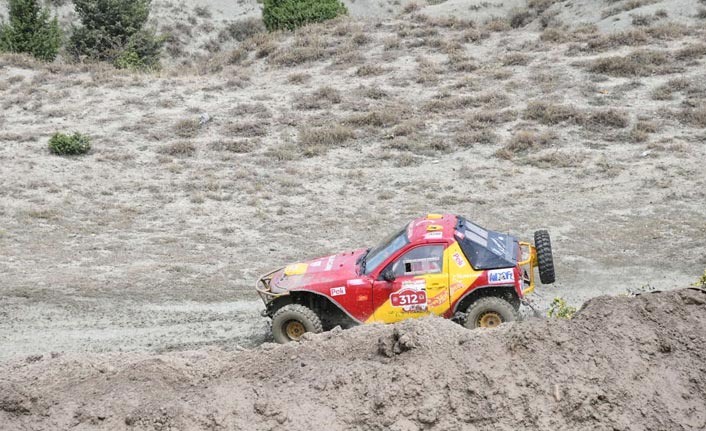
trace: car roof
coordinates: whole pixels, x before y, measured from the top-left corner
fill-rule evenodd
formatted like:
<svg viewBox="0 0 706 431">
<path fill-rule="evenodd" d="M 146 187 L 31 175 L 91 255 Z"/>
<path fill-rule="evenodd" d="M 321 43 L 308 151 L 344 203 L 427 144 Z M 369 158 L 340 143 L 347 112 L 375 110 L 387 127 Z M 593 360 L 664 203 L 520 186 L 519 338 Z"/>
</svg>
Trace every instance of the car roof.
<svg viewBox="0 0 706 431">
<path fill-rule="evenodd" d="M 450 214 L 429 214 L 411 221 L 406 232 L 411 243 L 422 242 L 427 240 L 440 239 L 453 239 L 455 227 L 457 223 L 457 216 Z"/>
</svg>

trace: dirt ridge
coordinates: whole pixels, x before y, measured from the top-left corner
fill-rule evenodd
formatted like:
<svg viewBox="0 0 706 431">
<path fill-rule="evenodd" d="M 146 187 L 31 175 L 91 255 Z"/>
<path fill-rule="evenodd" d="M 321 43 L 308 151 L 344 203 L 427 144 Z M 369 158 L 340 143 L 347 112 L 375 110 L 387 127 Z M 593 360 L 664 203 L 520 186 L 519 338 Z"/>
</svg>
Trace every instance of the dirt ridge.
<svg viewBox="0 0 706 431">
<path fill-rule="evenodd" d="M 268 343 L 249 351 L 229 352 L 213 349 L 158 355 L 135 353 L 35 357 L 0 364 L 0 422 L 6 430 L 43 429 L 118 429 L 151 430 L 176 429 L 267 429 L 312 430 L 317 429 L 406 430 L 429 429 L 589 429 L 593 430 L 702 429 L 706 424 L 706 292 L 694 288 L 630 297 L 599 297 L 587 302 L 572 321 L 535 319 L 507 325 L 492 331 L 469 331 L 449 321 L 432 317 L 393 325 L 370 325 L 347 330 L 307 336 L 305 342 L 280 346 Z"/>
</svg>

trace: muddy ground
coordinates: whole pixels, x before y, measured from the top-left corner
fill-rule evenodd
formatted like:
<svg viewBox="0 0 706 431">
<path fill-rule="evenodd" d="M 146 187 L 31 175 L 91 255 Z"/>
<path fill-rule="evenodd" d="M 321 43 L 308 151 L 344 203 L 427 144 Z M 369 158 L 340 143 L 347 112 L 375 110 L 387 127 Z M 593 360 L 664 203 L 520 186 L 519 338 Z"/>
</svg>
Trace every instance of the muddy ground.
<svg viewBox="0 0 706 431">
<path fill-rule="evenodd" d="M 74 353 L 37 356 L 0 364 L 0 421 L 4 429 L 207 430 L 237 429 L 340 430 L 566 429 L 579 430 L 698 430 L 706 428 L 706 292 L 690 289 L 628 297 L 601 297 L 590 300 L 572 321 L 538 319 L 507 324 L 493 330 L 468 330 L 447 320 L 428 318 L 391 325 L 367 325 L 348 330 L 307 336 L 303 342 L 281 346 L 268 343 L 249 351 L 227 352 L 216 348 L 159 355 L 143 353 L 78 354 Z"/>
<path fill-rule="evenodd" d="M 60 352 L 164 351 L 211 347 L 233 349 L 253 347 L 267 340 L 268 329 L 252 286 L 259 274 L 283 264 L 339 250 L 369 246 L 410 219 L 431 212 L 458 212 L 492 229 L 509 231 L 528 240 L 535 229 L 546 228 L 553 234 L 558 284 L 540 287 L 534 297 L 541 312 L 556 295 L 576 306 L 597 295 L 685 286 L 694 281 L 706 267 L 706 181 L 705 30 L 699 2 L 649 2 L 645 4 L 606 1 L 601 16 L 587 9 L 594 3 L 529 2 L 522 20 L 508 6 L 474 21 L 454 20 L 432 13 L 439 5 L 393 10 L 370 17 L 352 16 L 292 33 L 262 34 L 237 19 L 252 15 L 255 5 L 245 2 L 221 16 L 225 3 L 211 6 L 211 17 L 191 4 L 155 4 L 156 26 L 181 30 L 170 42 L 163 71 L 145 74 L 118 71 L 107 65 L 42 64 L 18 55 L 0 55 L 0 358 L 4 360 Z M 85 157 L 65 158 L 49 155 L 46 142 L 55 131 L 89 134 L 94 149 Z M 241 42 L 229 32 L 220 45 L 202 45 L 233 23 L 255 32 Z M 568 9 L 582 18 L 578 21 L 565 18 Z"/>
</svg>

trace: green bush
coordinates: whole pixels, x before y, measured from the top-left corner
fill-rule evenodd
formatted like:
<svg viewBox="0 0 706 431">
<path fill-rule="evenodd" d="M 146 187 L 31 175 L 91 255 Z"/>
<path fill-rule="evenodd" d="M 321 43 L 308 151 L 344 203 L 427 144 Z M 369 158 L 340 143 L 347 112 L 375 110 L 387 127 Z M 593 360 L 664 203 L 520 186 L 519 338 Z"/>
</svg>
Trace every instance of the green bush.
<svg viewBox="0 0 706 431">
<path fill-rule="evenodd" d="M 59 155 L 78 155 L 86 153 L 90 150 L 90 142 L 88 137 L 77 132 L 72 135 L 68 135 L 60 133 L 56 133 L 50 138 L 48 146 L 51 153 Z"/>
<path fill-rule="evenodd" d="M 282 30 L 293 30 L 309 23 L 320 22 L 328 20 L 348 13 L 347 9 L 344 4 L 337 0 L 264 0 L 263 13 L 263 20 L 266 27 L 269 31 Z"/>
<path fill-rule="evenodd" d="M 549 310 L 548 317 L 552 317 L 562 319 L 571 319 L 577 311 L 575 307 L 567 305 L 566 301 L 562 297 L 557 297 L 551 302 Z"/>
<path fill-rule="evenodd" d="M 61 42 L 62 35 L 56 17 L 50 20 L 48 8 L 42 8 L 36 0 L 9 0 L 9 24 L 0 24 L 0 51 L 6 51 L 20 53 L 28 53 L 43 61 L 53 61 L 57 55 Z"/>
<path fill-rule="evenodd" d="M 74 28 L 69 43 L 68 51 L 78 60 L 85 58 L 92 60 L 109 61 L 119 68 L 140 69 L 159 69 L 159 61 L 165 38 L 156 35 L 155 31 L 144 28 L 150 13 L 151 0 L 73 0 L 75 9 L 79 16 L 82 26 Z"/>
<path fill-rule="evenodd" d="M 706 270 L 704 270 L 704 272 L 702 276 L 694 283 L 693 282 L 693 286 L 698 287 L 705 289 L 706 289 Z"/>
</svg>

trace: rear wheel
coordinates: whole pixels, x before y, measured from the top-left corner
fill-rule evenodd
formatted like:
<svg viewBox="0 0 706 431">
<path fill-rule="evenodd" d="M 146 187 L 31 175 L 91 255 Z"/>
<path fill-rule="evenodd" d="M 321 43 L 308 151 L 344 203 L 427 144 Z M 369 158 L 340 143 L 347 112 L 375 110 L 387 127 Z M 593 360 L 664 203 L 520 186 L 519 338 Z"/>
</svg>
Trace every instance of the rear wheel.
<svg viewBox="0 0 706 431">
<path fill-rule="evenodd" d="M 539 273 L 542 284 L 552 284 L 555 280 L 555 273 L 552 252 L 550 237 L 548 231 L 544 230 L 539 230 L 534 233 L 534 239 L 537 256 Z"/>
<path fill-rule="evenodd" d="M 484 297 L 477 300 L 470 305 L 467 311 L 465 324 L 464 326 L 470 329 L 477 328 L 494 328 L 505 322 L 515 321 L 519 319 L 519 315 L 517 311 L 509 301 L 496 297 Z"/>
<path fill-rule="evenodd" d="M 272 330 L 275 341 L 282 344 L 292 341 L 299 341 L 305 332 L 319 333 L 323 331 L 322 325 L 320 319 L 316 313 L 307 307 L 297 304 L 289 304 L 281 308 L 274 314 L 272 322 Z"/>
</svg>

